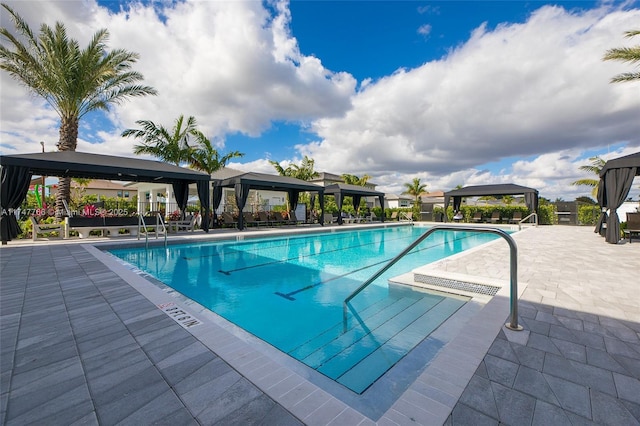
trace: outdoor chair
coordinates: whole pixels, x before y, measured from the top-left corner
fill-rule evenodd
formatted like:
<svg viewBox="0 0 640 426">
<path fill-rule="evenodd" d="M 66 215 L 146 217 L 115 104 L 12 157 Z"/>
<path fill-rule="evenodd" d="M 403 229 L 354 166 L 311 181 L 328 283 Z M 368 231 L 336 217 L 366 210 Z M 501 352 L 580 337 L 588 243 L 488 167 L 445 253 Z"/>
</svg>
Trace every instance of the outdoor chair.
<svg viewBox="0 0 640 426">
<path fill-rule="evenodd" d="M 234 219 L 232 214 L 228 212 L 222 212 L 221 217 L 222 215 L 222 225 L 224 226 L 237 227 L 238 223 L 237 220 Z"/>
<path fill-rule="evenodd" d="M 490 222 L 493 223 L 501 223 L 501 215 L 499 211 L 495 211 L 493 212 L 492 213 L 492 217 L 491 215 Z"/>
<path fill-rule="evenodd" d="M 332 215 L 334 214 L 329 213 L 325 213 L 323 217 L 324 219 L 324 223 L 327 224 L 332 224 L 337 222 L 337 218 Z"/>
<path fill-rule="evenodd" d="M 268 214 L 264 211 L 259 211 L 258 214 L 259 218 L 258 223 L 262 223 L 266 225 L 272 224 L 272 222 L 269 218 Z"/>
<path fill-rule="evenodd" d="M 480 223 L 483 221 L 482 214 L 480 211 L 478 211 L 474 213 L 472 220 L 475 223 Z"/>
<path fill-rule="evenodd" d="M 36 242 L 38 234 L 48 234 L 52 232 L 58 232 L 58 238 L 63 238 L 64 232 L 65 227 L 63 223 L 39 224 L 33 216 L 30 217 L 32 224 L 32 240 Z"/>
<path fill-rule="evenodd" d="M 402 213 L 401 214 L 400 221 L 413 221 L 413 212 L 404 212 Z"/>
<path fill-rule="evenodd" d="M 399 220 L 398 216 L 398 212 L 397 211 L 393 211 L 391 215 L 390 220 Z"/>
<path fill-rule="evenodd" d="M 243 212 L 243 221 L 245 226 L 258 226 L 259 222 L 255 219 L 253 213 L 249 212 Z"/>
<path fill-rule="evenodd" d="M 190 217 L 185 218 L 185 220 L 168 221 L 167 225 L 170 232 L 178 232 L 182 230 L 189 231 L 193 232 L 196 224 L 196 216 L 190 214 Z"/>
<path fill-rule="evenodd" d="M 629 238 L 629 243 L 632 243 L 632 239 L 634 235 L 640 238 L 640 212 L 636 213 L 626 213 L 627 219 L 627 226 L 624 232 L 625 238 Z"/>
<path fill-rule="evenodd" d="M 522 212 L 520 211 L 515 211 L 513 214 L 512 218 L 509 221 L 509 223 L 515 224 L 519 223 L 522 219 Z"/>
</svg>

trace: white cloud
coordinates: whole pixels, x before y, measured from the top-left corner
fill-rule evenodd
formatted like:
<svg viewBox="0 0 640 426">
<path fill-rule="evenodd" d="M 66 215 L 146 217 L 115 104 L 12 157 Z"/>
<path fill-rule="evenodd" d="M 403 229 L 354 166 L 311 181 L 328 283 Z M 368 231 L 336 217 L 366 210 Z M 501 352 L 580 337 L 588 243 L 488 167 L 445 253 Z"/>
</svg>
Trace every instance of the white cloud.
<svg viewBox="0 0 640 426">
<path fill-rule="evenodd" d="M 97 29 L 108 28 L 110 34 L 109 47 L 124 47 L 141 55 L 135 69 L 144 75 L 144 83 L 158 89 L 158 96 L 135 99 L 113 108 L 109 116 L 117 130 L 113 136 L 126 128 L 135 127 L 135 120 L 149 119 L 169 128 L 179 114 L 196 116 L 202 130 L 210 137 L 221 138 L 226 134 L 237 132 L 258 137 L 275 120 L 295 122 L 343 114 L 350 106 L 350 99 L 355 90 L 356 82 L 348 73 L 333 73 L 324 68 L 318 58 L 299 54 L 296 40 L 288 32 L 289 14 L 285 3 L 278 6 L 279 16 L 271 16 L 259 2 L 243 2 L 191 1 L 174 3 L 166 6 L 160 16 L 154 7 L 134 3 L 128 12 L 112 13 L 90 1 L 14 2 L 10 5 L 37 30 L 44 15 L 49 26 L 56 20 L 64 22 L 71 37 L 78 39 L 83 47 Z M 3 107 L 2 130 L 10 132 L 13 126 L 4 119 L 5 106 L 24 101 L 26 91 L 15 82 L 3 76 Z M 90 149 L 130 155 L 131 151 L 119 151 L 127 143 L 110 138 Z M 3 14 L 2 26 L 13 27 Z"/>
<path fill-rule="evenodd" d="M 364 87 L 353 99 L 354 107 L 344 117 L 319 119 L 312 126 L 321 139 L 298 149 L 315 160 L 317 166 L 374 175 L 376 181 L 394 171 L 402 171 L 408 175 L 427 172 L 435 181 L 462 170 L 475 170 L 478 166 L 505 158 L 542 155 L 537 163 L 548 162 L 561 174 L 531 177 L 513 171 L 509 177 L 535 182 L 561 178 L 576 173 L 576 164 L 552 163 L 549 159 L 566 150 L 581 151 L 623 142 L 637 149 L 640 145 L 640 100 L 637 83 L 609 84 L 609 78 L 629 68 L 629 64 L 602 62 L 602 55 L 609 48 L 633 43 L 623 37 L 624 29 L 634 28 L 640 18 L 640 10 L 622 11 L 593 10 L 586 12 L 569 12 L 557 7 L 545 6 L 536 11 L 524 24 L 503 24 L 492 31 L 482 26 L 475 30 L 469 40 L 440 61 L 433 61 L 413 70 L 403 70 Z M 488 183 L 504 180 L 505 175 L 482 175 L 473 172 L 467 173 L 465 184 Z"/>
</svg>

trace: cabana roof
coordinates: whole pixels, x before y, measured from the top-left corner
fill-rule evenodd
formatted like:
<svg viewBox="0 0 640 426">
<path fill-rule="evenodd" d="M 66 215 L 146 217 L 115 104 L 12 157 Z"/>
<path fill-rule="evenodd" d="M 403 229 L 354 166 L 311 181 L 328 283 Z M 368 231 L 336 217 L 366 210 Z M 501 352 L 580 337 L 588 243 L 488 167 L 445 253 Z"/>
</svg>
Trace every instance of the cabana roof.
<svg viewBox="0 0 640 426">
<path fill-rule="evenodd" d="M 362 186 L 343 183 L 337 183 L 325 187 L 325 195 L 332 195 L 341 194 L 344 196 L 352 196 L 356 195 L 365 196 L 383 196 L 384 198 L 384 193 Z"/>
<path fill-rule="evenodd" d="M 1 176 L 1 206 L 3 214 L 0 219 L 0 237 L 3 244 L 15 238 L 21 231 L 15 215 L 4 213 L 18 209 L 26 197 L 31 177 L 34 174 L 67 178 L 81 178 L 126 181 L 168 183 L 172 184 L 180 208 L 184 211 L 187 201 L 189 183 L 197 183 L 199 196 L 204 215 L 208 218 L 209 202 L 209 186 L 210 176 L 204 173 L 161 162 L 127 157 L 120 157 L 71 151 L 34 153 L 0 156 Z M 203 221 L 203 230 L 208 233 L 208 221 Z"/>
<path fill-rule="evenodd" d="M 293 189 L 301 191 L 317 192 L 321 192 L 325 189 L 323 187 L 303 180 L 291 177 L 253 172 L 241 172 L 241 174 L 235 174 L 231 171 L 232 176 L 217 180 L 215 172 L 212 176 L 217 185 L 224 187 L 234 187 L 237 183 L 249 185 L 251 189 L 282 191 L 286 191 Z"/>
<path fill-rule="evenodd" d="M 451 196 L 454 199 L 453 205 L 454 210 L 458 210 L 460 206 L 462 197 L 498 196 L 501 195 L 524 195 L 527 206 L 531 211 L 536 212 L 538 205 L 538 191 L 535 189 L 513 184 L 495 184 L 491 185 L 486 185 L 470 186 L 445 192 L 445 211 L 450 203 Z"/>
<path fill-rule="evenodd" d="M 190 183 L 210 180 L 209 174 L 161 162 L 127 157 L 121 157 L 72 151 L 59 151 L 57 152 L 34 153 L 0 156 L 0 166 L 10 166 L 27 167 L 32 174 L 50 176 L 144 182 L 170 183 L 186 181 Z"/>
</svg>

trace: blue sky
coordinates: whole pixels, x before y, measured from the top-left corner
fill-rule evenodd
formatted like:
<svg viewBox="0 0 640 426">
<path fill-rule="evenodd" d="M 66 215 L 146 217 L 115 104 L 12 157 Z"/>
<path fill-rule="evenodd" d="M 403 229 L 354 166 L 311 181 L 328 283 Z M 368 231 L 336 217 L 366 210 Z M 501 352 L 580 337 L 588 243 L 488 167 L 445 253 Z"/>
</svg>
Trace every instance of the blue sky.
<svg viewBox="0 0 640 426">
<path fill-rule="evenodd" d="M 247 155 L 230 167 L 275 173 L 268 160 L 298 163 L 305 154 L 313 158 L 319 171 L 370 176 L 382 191 L 400 193 L 403 184 L 417 177 L 432 191 L 450 189 L 458 185 L 510 182 L 538 188 L 544 197 L 570 199 L 589 193 L 589 189 L 571 186 L 569 182 L 588 176 L 578 170 L 593 154 L 611 158 L 640 150 L 640 83 L 611 85 L 608 78 L 629 69 L 631 65 L 600 61 L 606 49 L 640 42 L 623 38 L 623 33 L 640 23 L 639 2 L 451 1 L 321 1 L 265 2 L 159 1 L 18 1 L 7 2 L 37 30 L 42 20 L 51 25 L 58 19 L 66 24 L 70 34 L 84 45 L 98 28 L 107 28 L 111 35 L 109 46 L 136 51 L 142 56 L 136 67 L 159 92 L 157 97 L 133 100 L 106 113 L 89 115 L 81 124 L 78 150 L 132 156 L 132 140 L 119 137 L 124 128 L 136 127 L 135 120 L 150 120 L 170 128 L 180 114 L 195 116 L 201 128 L 224 153 L 235 149 Z M 2 73 L 1 153 L 39 151 L 41 139 L 52 150 L 57 139 L 57 118 L 53 112 Z M 12 27 L 3 15 L 2 26 Z"/>
</svg>

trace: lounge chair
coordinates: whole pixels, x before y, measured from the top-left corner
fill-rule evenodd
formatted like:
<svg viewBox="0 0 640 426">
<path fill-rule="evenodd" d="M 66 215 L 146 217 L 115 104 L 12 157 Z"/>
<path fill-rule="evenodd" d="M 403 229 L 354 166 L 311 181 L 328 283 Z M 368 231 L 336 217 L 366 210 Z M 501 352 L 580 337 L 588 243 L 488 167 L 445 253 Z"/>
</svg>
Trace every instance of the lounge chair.
<svg viewBox="0 0 640 426">
<path fill-rule="evenodd" d="M 221 216 L 222 218 L 222 225 L 224 226 L 237 227 L 238 223 L 233 217 L 231 213 L 227 212 L 222 212 Z"/>
<path fill-rule="evenodd" d="M 249 226 L 258 226 L 259 222 L 255 219 L 253 213 L 249 212 L 243 212 L 243 224 L 248 227 Z"/>
<path fill-rule="evenodd" d="M 259 213 L 258 211 L 259 220 L 258 222 L 263 224 L 268 225 L 273 223 L 273 221 L 269 219 L 268 213 L 264 211 L 260 211 Z"/>
<path fill-rule="evenodd" d="M 413 221 L 413 212 L 402 212 L 401 214 L 400 221 Z"/>
<path fill-rule="evenodd" d="M 190 217 L 188 217 L 184 220 L 168 221 L 167 225 L 168 225 L 169 232 L 178 232 L 182 230 L 189 231 L 193 232 L 196 224 L 196 218 L 194 215 L 190 215 Z"/>
<path fill-rule="evenodd" d="M 640 213 L 626 213 L 627 219 L 627 226 L 624 232 L 625 238 L 629 238 L 629 243 L 632 243 L 632 238 L 635 234 L 635 236 L 640 237 Z"/>
<path fill-rule="evenodd" d="M 32 224 L 32 237 L 33 241 L 37 241 L 37 234 L 48 234 L 52 232 L 58 232 L 58 238 L 63 238 L 64 232 L 65 227 L 63 223 L 39 224 L 33 216 L 30 217 Z"/>
<path fill-rule="evenodd" d="M 493 211 L 490 220 L 491 223 L 501 223 L 501 215 L 499 211 Z"/>
<path fill-rule="evenodd" d="M 398 216 L 398 212 L 397 211 L 393 211 L 391 215 L 390 220 L 399 220 Z"/>
<path fill-rule="evenodd" d="M 479 223 L 483 222 L 482 213 L 479 211 L 478 211 L 474 213 L 472 220 L 475 223 Z"/>
<path fill-rule="evenodd" d="M 522 219 L 522 212 L 520 211 L 515 211 L 513 214 L 512 218 L 509 221 L 509 223 L 515 224 L 519 223 Z"/>
<path fill-rule="evenodd" d="M 288 223 L 288 219 L 285 219 L 282 213 L 283 212 L 275 211 L 273 213 L 272 211 L 273 221 L 274 224 L 278 224 L 280 225 Z"/>
</svg>

